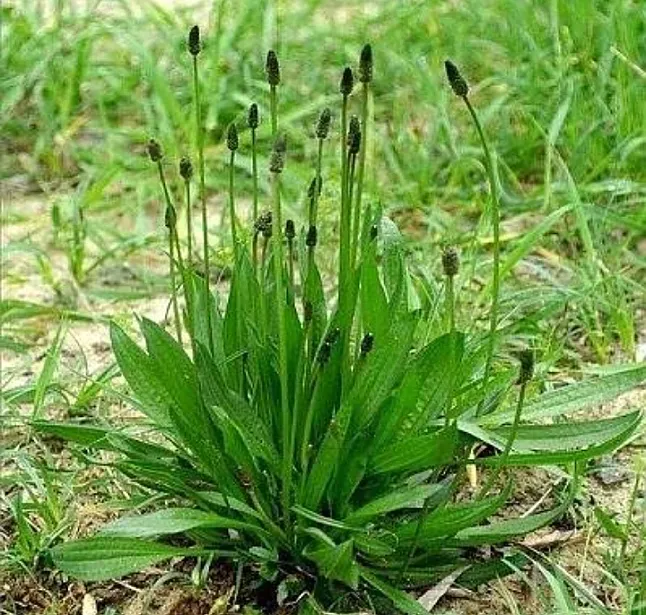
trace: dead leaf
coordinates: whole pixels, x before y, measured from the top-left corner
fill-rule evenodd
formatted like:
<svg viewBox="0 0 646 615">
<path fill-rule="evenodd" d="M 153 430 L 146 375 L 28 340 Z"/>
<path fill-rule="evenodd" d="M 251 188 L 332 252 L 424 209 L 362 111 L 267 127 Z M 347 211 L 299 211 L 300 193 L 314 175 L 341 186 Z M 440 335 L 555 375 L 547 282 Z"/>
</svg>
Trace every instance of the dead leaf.
<svg viewBox="0 0 646 615">
<path fill-rule="evenodd" d="M 555 530 L 547 534 L 540 536 L 530 536 L 524 539 L 520 544 L 526 547 L 536 549 L 546 548 L 557 544 L 561 544 L 565 542 L 570 542 L 576 538 L 578 538 L 578 534 L 573 530 L 564 531 L 560 530 Z"/>
<path fill-rule="evenodd" d="M 418 602 L 426 609 L 430 612 L 434 608 L 437 603 L 445 594 L 462 573 L 470 567 L 465 565 L 448 575 L 433 587 L 418 598 Z"/>
<path fill-rule="evenodd" d="M 91 593 L 86 593 L 83 598 L 82 609 L 82 615 L 98 615 L 96 600 L 94 598 Z"/>
<path fill-rule="evenodd" d="M 478 473 L 476 465 L 471 463 L 466 465 L 466 470 L 467 476 L 471 489 L 474 491 L 478 488 Z M 476 459 L 476 445 L 471 450 L 469 456 L 470 461 Z"/>
</svg>

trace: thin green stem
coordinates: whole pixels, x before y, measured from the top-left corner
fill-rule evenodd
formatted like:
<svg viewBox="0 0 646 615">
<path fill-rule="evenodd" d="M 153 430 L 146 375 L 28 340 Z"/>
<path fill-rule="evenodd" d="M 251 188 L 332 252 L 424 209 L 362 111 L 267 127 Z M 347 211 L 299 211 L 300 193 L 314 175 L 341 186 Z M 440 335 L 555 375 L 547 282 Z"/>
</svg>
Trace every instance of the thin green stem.
<svg viewBox="0 0 646 615">
<path fill-rule="evenodd" d="M 493 231 L 493 262 L 492 285 L 492 300 L 491 307 L 488 346 L 482 388 L 485 393 L 490 379 L 495 345 L 495 338 L 498 324 L 500 287 L 500 209 L 498 186 L 495 175 L 493 157 L 477 114 L 466 95 L 463 99 L 472 118 L 479 136 L 485 155 L 486 169 L 491 192 L 491 216 Z M 484 394 L 477 412 L 481 412 L 485 398 Z"/>
<path fill-rule="evenodd" d="M 288 269 L 290 285 L 290 296 L 294 298 L 295 290 L 295 281 L 294 258 L 294 246 L 293 239 L 287 239 L 288 251 Z"/>
<path fill-rule="evenodd" d="M 275 85 L 270 85 L 270 110 L 271 118 L 272 134 L 272 138 L 275 139 L 277 134 L 278 128 L 278 114 L 277 93 L 277 89 Z"/>
<path fill-rule="evenodd" d="M 173 204 L 164 174 L 161 160 L 157 160 L 157 167 L 166 206 L 167 218 L 167 223 L 172 222 L 168 227 L 169 233 L 170 278 L 172 301 L 176 329 L 179 343 L 182 344 L 181 321 L 178 304 L 175 277 L 175 243 L 177 246 L 178 258 L 178 262 L 181 262 L 181 271 L 183 277 L 183 263 L 179 241 L 177 236 L 176 219 L 176 210 Z M 168 214 L 172 210 L 172 220 L 169 220 Z"/>
<path fill-rule="evenodd" d="M 314 191 L 310 203 L 308 215 L 310 228 L 316 226 L 318 215 L 318 205 L 320 196 L 319 189 L 322 184 L 322 164 L 323 146 L 324 140 L 319 138 L 318 143 L 315 182 Z M 308 246 L 308 272 L 311 271 L 314 263 L 315 246 Z"/>
<path fill-rule="evenodd" d="M 168 231 L 169 247 L 170 284 L 171 288 L 171 298 L 174 316 L 177 338 L 180 345 L 183 343 L 181 329 L 181 320 L 179 311 L 175 275 L 175 264 L 174 245 L 175 245 L 173 229 L 169 227 Z"/>
<path fill-rule="evenodd" d="M 259 202 L 258 185 L 257 147 L 256 130 L 255 128 L 251 128 L 251 142 L 252 170 L 253 192 L 253 203 L 252 208 L 253 216 L 252 220 L 254 224 L 257 220 L 259 215 L 258 206 Z M 254 270 L 257 270 L 257 235 L 254 235 L 253 242 L 253 260 Z"/>
<path fill-rule="evenodd" d="M 167 185 L 165 178 L 161 161 L 158 161 L 157 164 L 158 172 L 163 191 L 164 198 L 166 206 L 170 208 L 174 208 Z"/>
<path fill-rule="evenodd" d="M 421 531 L 431 511 L 432 498 L 427 498 L 424 503 L 423 509 L 419 516 L 415 532 L 412 543 L 403 566 L 398 577 L 399 583 L 401 583 L 406 575 L 414 555 L 419 545 L 419 540 L 421 535 Z M 461 479 L 464 469 L 463 467 L 459 467 L 456 472 L 451 482 L 447 495 L 443 501 L 438 507 L 446 505 L 452 494 L 456 491 Z M 429 482 L 433 482 L 433 474 L 429 480 Z M 434 479 L 437 480 L 437 474 Z"/>
<path fill-rule="evenodd" d="M 188 262 L 189 268 L 192 264 L 193 256 L 193 238 L 192 215 L 190 180 L 185 180 L 186 219 L 187 225 L 188 249 Z"/>
<path fill-rule="evenodd" d="M 312 206 L 310 213 L 310 225 L 317 225 L 318 207 L 320 196 L 320 190 L 322 186 L 322 163 L 324 139 L 319 139 L 318 142 L 316 169 L 316 184 L 314 192 L 314 196 Z"/>
<path fill-rule="evenodd" d="M 361 225 L 362 201 L 367 149 L 368 145 L 368 120 L 369 82 L 363 82 L 362 93 L 362 113 L 361 117 L 362 137 L 361 149 L 359 153 L 359 161 L 357 177 L 356 203 L 355 204 L 354 217 L 353 238 L 354 244 L 352 260 L 356 265 L 361 233 Z"/>
<path fill-rule="evenodd" d="M 350 260 L 351 264 L 349 269 L 353 272 L 356 262 L 356 252 L 358 240 L 358 234 L 356 234 L 356 229 L 359 225 L 359 210 L 355 207 L 353 212 L 353 217 L 351 235 Z M 352 154 L 349 155 L 348 170 L 348 180 L 347 197 L 349 202 L 352 204 L 354 192 L 357 156 Z"/>
<path fill-rule="evenodd" d="M 213 357 L 215 355 L 211 313 L 210 272 L 207 210 L 205 181 L 204 140 L 201 118 L 200 93 L 198 71 L 197 56 L 193 56 L 193 87 L 195 110 L 196 134 L 198 149 L 198 162 L 200 177 L 200 194 L 202 214 L 203 250 L 204 272 L 204 297 L 206 309 L 207 332 L 209 349 Z"/>
<path fill-rule="evenodd" d="M 287 336 L 286 313 L 286 299 L 283 278 L 283 234 L 280 192 L 280 173 L 272 173 L 273 202 L 272 225 L 274 230 L 273 243 L 274 279 L 276 291 L 278 314 L 280 382 L 281 388 L 281 415 L 283 456 L 282 479 L 283 486 L 282 497 L 282 504 L 285 527 L 289 532 L 292 469 L 292 450 L 291 450 L 289 393 L 288 389 L 289 383 L 287 365 Z"/>
<path fill-rule="evenodd" d="M 309 213 L 309 228 L 316 227 L 318 215 L 318 206 L 320 195 L 319 191 L 322 185 L 322 165 L 323 147 L 324 139 L 319 138 L 318 142 L 316 168 L 315 183 L 313 194 L 310 202 Z M 305 353 L 313 360 L 315 349 L 313 348 L 314 334 L 314 327 L 308 326 L 305 334 L 306 338 Z M 307 251 L 307 278 L 312 275 L 315 269 L 315 255 L 316 245 L 309 245 Z M 309 293 L 310 286 L 306 279 L 303 296 L 305 300 L 311 300 Z M 309 368 L 307 368 L 308 376 L 309 378 Z"/>
<path fill-rule="evenodd" d="M 452 334 L 455 330 L 455 307 L 454 284 L 454 277 L 449 274 L 446 278 L 446 310 L 449 322 L 449 329 Z"/>
<path fill-rule="evenodd" d="M 345 296 L 347 278 L 349 274 L 350 256 L 351 226 L 351 210 L 347 200 L 347 177 L 348 171 L 347 148 L 347 117 L 348 97 L 344 94 L 342 103 L 341 126 L 342 162 L 341 185 L 341 231 L 339 257 L 339 306 L 343 306 Z"/>
<path fill-rule="evenodd" d="M 339 274 L 338 311 L 341 316 L 340 325 L 342 330 L 341 337 L 341 355 L 342 359 L 341 372 L 342 377 L 341 384 L 342 396 L 349 382 L 350 360 L 349 352 L 350 332 L 352 317 L 348 318 L 349 312 L 349 282 L 351 275 L 351 241 L 352 205 L 348 197 L 348 166 L 349 168 L 347 137 L 348 123 L 347 117 L 348 103 L 348 96 L 343 94 L 341 122 L 342 152 L 341 198 L 340 240 L 339 257 Z"/>
<path fill-rule="evenodd" d="M 258 277 L 258 239 L 259 235 L 258 231 L 254 231 L 252 238 L 252 254 L 254 270 L 256 277 Z"/>
<path fill-rule="evenodd" d="M 235 175 L 235 151 L 231 151 L 229 165 L 229 210 L 231 229 L 231 234 L 234 254 L 237 258 L 238 242 L 236 226 L 235 201 L 234 189 Z"/>
<path fill-rule="evenodd" d="M 516 407 L 515 413 L 508 439 L 501 455 L 496 458 L 496 463 L 489 478 L 483 487 L 477 499 L 483 499 L 489 492 L 497 480 L 504 465 L 512 449 L 517 436 L 526 394 L 527 382 L 522 382 L 520 386 L 520 390 Z"/>
</svg>

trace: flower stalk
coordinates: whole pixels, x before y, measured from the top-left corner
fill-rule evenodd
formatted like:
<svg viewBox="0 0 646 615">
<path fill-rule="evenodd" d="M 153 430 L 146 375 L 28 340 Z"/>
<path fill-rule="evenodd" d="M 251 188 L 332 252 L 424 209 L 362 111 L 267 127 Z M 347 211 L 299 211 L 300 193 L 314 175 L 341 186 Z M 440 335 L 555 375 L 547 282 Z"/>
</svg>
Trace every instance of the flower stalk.
<svg viewBox="0 0 646 615">
<path fill-rule="evenodd" d="M 493 231 L 493 261 L 492 284 L 492 298 L 489 323 L 489 332 L 488 345 L 482 387 L 485 394 L 487 389 L 491 375 L 499 315 L 500 277 L 500 204 L 498 186 L 495 174 L 494 159 L 477 113 L 469 99 L 469 86 L 457 67 L 449 60 L 445 60 L 445 68 L 448 81 L 456 96 L 462 99 L 465 104 L 474 124 L 485 155 L 486 170 L 491 193 L 491 219 Z M 478 409 L 478 413 L 482 412 L 484 395 Z"/>
<path fill-rule="evenodd" d="M 169 260 L 169 267 L 172 309 L 173 309 L 176 332 L 179 343 L 182 344 L 182 330 L 180 314 L 177 296 L 177 291 L 175 271 L 175 247 L 177 247 L 177 254 L 178 262 L 181 258 L 181 251 L 177 235 L 176 220 L 177 222 L 176 210 L 172 202 L 166 181 L 162 165 L 163 153 L 160 145 L 155 139 L 150 139 L 147 147 L 149 156 L 152 162 L 156 164 L 165 202 L 165 225 L 168 230 Z"/>
<path fill-rule="evenodd" d="M 195 114 L 195 125 L 198 154 L 198 163 L 200 178 L 200 193 L 202 220 L 204 279 L 204 298 L 206 309 L 206 314 L 208 345 L 211 355 L 214 356 L 215 352 L 213 337 L 213 328 L 211 310 L 210 277 L 210 259 L 208 233 L 208 224 L 205 181 L 204 143 L 204 134 L 201 116 L 201 108 L 198 63 L 197 59 L 202 47 L 199 28 L 196 24 L 190 29 L 188 41 L 188 49 L 193 61 L 193 91 Z"/>
<path fill-rule="evenodd" d="M 259 125 L 259 118 L 258 107 L 256 103 L 252 103 L 249 108 L 248 112 L 247 121 L 248 126 L 251 132 L 251 145 L 252 177 L 253 186 L 252 195 L 252 218 L 254 222 L 258 219 L 259 212 L 258 207 L 259 200 L 257 156 L 257 129 Z M 257 235 L 254 236 L 252 255 L 254 268 L 256 271 L 257 265 Z"/>
<path fill-rule="evenodd" d="M 459 271 L 459 253 L 455 247 L 451 246 L 444 249 L 442 256 L 442 264 L 446 282 L 446 291 L 445 296 L 447 317 L 449 322 L 449 329 L 452 334 L 455 330 L 455 302 L 454 279 Z"/>
<path fill-rule="evenodd" d="M 193 167 L 189 158 L 184 157 L 180 160 L 179 167 L 179 171 L 184 183 L 186 210 L 187 238 L 188 244 L 188 263 L 190 267 L 193 259 L 193 239 L 192 216 L 191 189 L 190 184 L 193 173 Z"/>
<path fill-rule="evenodd" d="M 362 88 L 361 117 L 361 124 L 363 136 L 363 142 L 359 156 L 355 210 L 355 218 L 353 232 L 354 233 L 353 240 L 354 244 L 353 255 L 353 263 L 357 263 L 361 230 L 362 201 L 368 142 L 368 137 L 370 86 L 373 78 L 373 54 L 371 44 L 365 44 L 361 52 L 359 67 L 359 78 Z"/>
<path fill-rule="evenodd" d="M 236 226 L 237 226 L 235 208 L 235 155 L 239 145 L 239 141 L 237 129 L 234 122 L 229 127 L 227 135 L 227 146 L 230 152 L 229 165 L 229 211 L 231 230 L 231 235 L 234 254 L 237 261 L 238 245 L 238 240 Z"/>
<path fill-rule="evenodd" d="M 514 443 L 517 437 L 525 399 L 527 386 L 533 377 L 535 360 L 533 351 L 529 349 L 525 349 L 519 355 L 520 368 L 517 383 L 520 388 L 514 416 L 508 437 L 504 448 L 501 454 L 496 458 L 496 464 L 493 469 L 489 478 L 483 487 L 481 492 L 478 497 L 481 499 L 487 495 L 497 480 L 511 452 Z"/>
<path fill-rule="evenodd" d="M 272 184 L 272 226 L 275 230 L 273 244 L 274 282 L 276 290 L 279 340 L 279 371 L 281 394 L 282 459 L 282 492 L 281 496 L 283 515 L 286 531 L 290 530 L 291 483 L 292 477 L 292 438 L 290 433 L 291 419 L 289 400 L 289 381 L 288 374 L 286 306 L 286 296 L 283 279 L 283 232 L 280 187 L 280 181 L 285 162 L 286 146 L 285 138 L 281 135 L 275 141 L 270 160 L 270 169 Z"/>
<path fill-rule="evenodd" d="M 339 306 L 345 306 L 344 300 L 346 291 L 346 286 L 349 276 L 350 263 L 351 225 L 352 221 L 351 210 L 351 205 L 348 201 L 347 195 L 348 187 L 348 144 L 347 140 L 348 126 L 348 100 L 354 86 L 354 77 L 351 69 L 347 66 L 343 73 L 340 85 L 340 90 L 342 97 L 341 124 L 342 168 L 341 177 L 341 231 L 339 261 Z"/>
</svg>

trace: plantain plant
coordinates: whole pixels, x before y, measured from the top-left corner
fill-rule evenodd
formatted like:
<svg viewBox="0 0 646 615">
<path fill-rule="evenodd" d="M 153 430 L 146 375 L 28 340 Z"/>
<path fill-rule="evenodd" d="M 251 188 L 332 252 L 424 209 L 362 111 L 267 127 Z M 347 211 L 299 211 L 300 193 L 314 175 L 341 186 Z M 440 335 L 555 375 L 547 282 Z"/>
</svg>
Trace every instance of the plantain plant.
<svg viewBox="0 0 646 615">
<path fill-rule="evenodd" d="M 277 54 L 267 54 L 270 120 L 261 124 L 256 105 L 249 108 L 249 138 L 233 125 L 228 134 L 230 157 L 229 208 L 234 260 L 224 308 L 208 277 L 196 270 L 193 246 L 183 259 L 173 205 L 167 200 L 171 272 L 179 274 L 181 285 L 172 284 L 173 304 L 180 311 L 174 336 L 146 317 L 138 320 L 146 347 L 142 347 L 114 322 L 110 330 L 116 361 L 154 435 L 95 425 L 36 422 L 36 428 L 86 447 L 111 451 L 115 467 L 156 496 L 154 509 L 123 517 L 105 526 L 97 535 L 56 546 L 50 553 L 57 568 L 87 581 L 122 576 L 175 556 L 226 559 L 278 586 L 286 579 L 298 580 L 301 613 L 372 603 L 371 594 L 391 603 L 385 612 L 427 613 L 415 592 L 453 573 L 465 585 L 476 585 L 512 569 L 503 561 L 479 559 L 476 546 L 508 543 L 554 521 L 567 511 L 587 459 L 616 449 L 632 435 L 641 418 L 637 412 L 609 419 L 570 421 L 561 416 L 617 395 L 646 379 L 646 366 L 623 366 L 602 377 L 535 395 L 533 352 L 522 351 L 519 371 L 498 359 L 501 341 L 497 328 L 498 284 L 494 285 L 490 331 L 462 333 L 454 280 L 460 275 L 458 251 L 448 247 L 442 257 L 446 292 L 434 302 L 444 310 L 432 309 L 409 265 L 398 229 L 365 196 L 368 158 L 364 155 L 373 73 L 373 51 L 367 45 L 360 58 L 361 114 L 351 116 L 353 72 L 346 67 L 341 80 L 340 185 L 339 278 L 325 281 L 319 269 L 320 258 L 330 259 L 332 232 L 318 227 L 317 208 L 323 185 L 325 150 L 330 149 L 332 112 L 323 109 L 315 130 L 318 147 L 302 232 L 283 216 L 282 174 L 289 171 L 289 149 L 279 124 L 280 72 Z M 505 511 L 513 490 L 513 468 L 562 465 L 562 492 L 551 507 L 519 517 Z M 236 209 L 234 152 L 246 149 L 252 153 L 253 213 L 258 216 L 248 224 Z M 269 130 L 274 143 L 269 156 L 270 195 L 258 192 L 255 132 Z M 202 217 L 206 221 L 203 150 L 198 79 L 194 83 Z M 464 79 L 451 63 L 450 83 L 477 120 Z M 196 77 L 200 50 L 199 30 L 194 26 L 188 41 Z M 189 199 L 192 176 L 184 162 L 182 175 Z M 153 152 L 166 196 L 160 151 Z M 208 263 L 207 231 L 204 227 L 204 261 Z M 499 214 L 494 186 L 496 226 Z"/>
</svg>

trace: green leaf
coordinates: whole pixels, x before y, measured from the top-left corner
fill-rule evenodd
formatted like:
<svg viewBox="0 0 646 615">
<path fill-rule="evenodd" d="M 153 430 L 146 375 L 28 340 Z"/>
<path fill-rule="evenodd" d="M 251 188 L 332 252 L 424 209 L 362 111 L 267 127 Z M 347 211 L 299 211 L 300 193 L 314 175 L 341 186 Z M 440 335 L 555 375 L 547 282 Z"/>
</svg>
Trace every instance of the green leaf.
<svg viewBox="0 0 646 615">
<path fill-rule="evenodd" d="M 354 420 L 357 432 L 366 426 L 388 396 L 392 394 L 393 388 L 400 379 L 405 365 L 404 357 L 409 351 L 411 340 L 417 321 L 412 315 L 407 315 L 393 331 L 385 346 L 370 353 L 346 401 L 330 424 L 311 469 L 303 499 L 304 507 L 311 509 L 317 509 L 339 461 L 339 454 L 352 420 Z M 353 418 L 355 410 L 358 414 Z"/>
<path fill-rule="evenodd" d="M 454 537 L 442 542 L 442 546 L 472 546 L 505 542 L 514 537 L 527 535 L 549 524 L 564 514 L 572 501 L 568 498 L 564 503 L 551 510 L 525 517 L 502 520 L 485 525 L 481 525 L 464 529 L 457 533 Z"/>
<path fill-rule="evenodd" d="M 387 334 L 390 321 L 387 298 L 380 279 L 376 259 L 376 247 L 375 242 L 371 242 L 368 253 L 362 264 L 361 271 L 361 285 L 360 289 L 361 309 L 364 330 L 372 333 L 377 342 L 384 340 Z"/>
<path fill-rule="evenodd" d="M 509 486 L 498 495 L 476 501 L 444 506 L 432 511 L 423 520 L 419 529 L 419 544 L 424 545 L 436 538 L 447 538 L 453 536 L 462 530 L 473 526 L 497 512 L 505 503 L 511 491 Z M 411 542 L 418 533 L 419 521 L 416 519 L 400 526 L 395 532 L 401 542 Z"/>
<path fill-rule="evenodd" d="M 189 508 L 170 508 L 146 514 L 123 517 L 103 527 L 99 535 L 127 538 L 147 538 L 164 535 L 179 533 L 198 528 L 228 528 L 244 530 L 250 530 L 254 532 L 265 532 L 257 526 L 237 520 L 230 519 L 216 514 Z"/>
<path fill-rule="evenodd" d="M 310 265 L 304 287 L 304 295 L 310 302 L 312 306 L 312 320 L 310 324 L 312 335 L 312 346 L 317 349 L 324 333 L 327 323 L 328 318 L 323 285 L 320 273 L 314 261 Z"/>
<path fill-rule="evenodd" d="M 546 425 L 529 425 L 521 424 L 518 429 L 513 448 L 517 451 L 534 450 L 554 451 L 584 448 L 613 438 L 624 432 L 640 420 L 640 412 L 634 412 L 616 417 L 591 421 L 584 421 L 561 423 Z M 503 442 L 506 442 L 512 427 L 504 426 L 491 431 Z"/>
<path fill-rule="evenodd" d="M 153 459 L 177 459 L 177 453 L 158 445 L 151 444 L 126 435 L 118 431 L 87 425 L 81 425 L 44 421 L 35 421 L 30 424 L 37 432 L 49 434 L 70 442 L 73 442 L 82 446 L 103 450 L 113 450 L 122 452 L 130 456 L 149 457 Z"/>
<path fill-rule="evenodd" d="M 395 607 L 408 615 L 429 615 L 429 612 L 416 600 L 406 593 L 394 587 L 366 569 L 367 568 L 361 568 L 361 575 L 368 583 L 392 601 Z"/>
<path fill-rule="evenodd" d="M 418 352 L 407 368 L 393 408 L 384 413 L 377 434 L 377 443 L 374 448 L 381 448 L 398 434 L 413 434 L 424 428 L 431 419 L 440 416 L 444 413 L 456 387 L 464 352 L 464 334 L 456 332 L 452 334 L 445 334 L 436 339 Z"/>
<path fill-rule="evenodd" d="M 173 401 L 159 375 L 151 358 L 132 341 L 116 323 L 112 322 L 110 326 L 110 332 L 113 350 L 118 364 L 124 377 L 130 386 L 138 400 L 142 405 L 142 411 L 160 427 L 167 428 L 170 423 L 169 410 L 173 405 Z"/>
<path fill-rule="evenodd" d="M 101 581 L 121 577 L 176 556 L 207 554 L 205 551 L 174 547 L 159 543 L 127 538 L 107 537 L 97 537 L 64 543 L 52 549 L 51 554 L 56 567 L 67 574 L 86 581 Z"/>
<path fill-rule="evenodd" d="M 364 523 L 370 519 L 376 517 L 399 510 L 410 508 L 422 508 L 425 500 L 441 491 L 446 487 L 442 484 L 433 484 L 429 485 L 421 485 L 399 489 L 372 501 L 346 516 L 344 520 L 346 524 L 360 523 Z"/>
<path fill-rule="evenodd" d="M 452 424 L 446 428 L 434 434 L 405 438 L 387 447 L 384 451 L 377 454 L 370 460 L 368 474 L 398 473 L 403 472 L 411 473 L 448 463 L 452 460 L 457 440 L 457 427 Z"/>
<path fill-rule="evenodd" d="M 379 237 L 382 248 L 382 265 L 385 285 L 388 295 L 391 314 L 395 314 L 399 311 L 402 302 L 406 297 L 405 293 L 406 285 L 406 275 L 404 257 L 404 240 L 396 224 L 389 217 L 383 216 L 379 222 Z"/>
<path fill-rule="evenodd" d="M 195 367 L 182 347 L 171 335 L 151 320 L 144 317 L 141 321 L 141 329 L 145 339 L 148 353 L 162 383 L 174 401 L 174 405 L 184 412 L 193 414 L 200 403 L 198 392 L 198 381 Z"/>
<path fill-rule="evenodd" d="M 522 416 L 525 421 L 538 418 L 552 417 L 574 412 L 589 405 L 600 404 L 611 400 L 619 395 L 636 387 L 646 380 L 646 363 L 624 365 L 622 369 L 599 377 L 559 388 L 543 394 L 536 400 L 525 405 Z M 513 420 L 514 410 L 509 410 L 488 415 L 480 421 L 480 425 L 497 425 Z"/>
<path fill-rule="evenodd" d="M 358 588 L 360 572 L 359 567 L 354 559 L 353 544 L 353 540 L 351 539 L 337 545 L 332 546 L 326 544 L 319 548 L 311 550 L 306 549 L 305 554 L 308 558 L 315 562 L 321 574 L 327 578 L 341 581 L 345 583 L 355 590 Z"/>
<path fill-rule="evenodd" d="M 354 527 L 348 523 L 318 514 L 299 505 L 296 505 L 291 508 L 298 515 L 309 520 L 322 525 L 352 532 L 363 531 L 361 528 Z"/>
<path fill-rule="evenodd" d="M 368 356 L 365 364 L 361 369 L 349 396 L 348 402 L 355 410 L 353 421 L 359 430 L 366 426 L 374 416 L 381 405 L 392 393 L 404 373 L 406 365 L 406 360 L 410 351 L 412 340 L 417 324 L 417 318 L 410 313 L 403 317 L 392 327 L 386 340 L 381 347 L 376 346 Z"/>
<path fill-rule="evenodd" d="M 36 419 L 40 417 L 46 394 L 49 389 L 57 367 L 66 333 L 66 327 L 62 321 L 58 328 L 53 342 L 47 353 L 41 372 L 36 383 L 33 407 L 32 418 Z"/>
<path fill-rule="evenodd" d="M 268 429 L 264 422 L 258 420 L 258 416 L 245 400 L 233 391 L 229 390 L 219 369 L 212 360 L 204 347 L 198 343 L 196 350 L 196 360 L 199 370 L 199 378 L 202 385 L 203 396 L 209 405 L 221 409 L 234 426 L 249 452 L 268 463 L 275 471 L 279 466 L 280 462 Z"/>
<path fill-rule="evenodd" d="M 615 539 L 626 540 L 628 536 L 625 528 L 616 521 L 606 512 L 600 507 L 596 506 L 594 510 L 595 517 L 608 536 Z"/>
<path fill-rule="evenodd" d="M 591 433 L 588 438 L 572 435 L 568 438 L 564 436 L 562 444 L 557 440 L 553 441 L 552 450 L 543 450 L 539 452 L 519 453 L 513 453 L 504 458 L 498 456 L 476 459 L 475 463 L 483 465 L 503 465 L 508 466 L 531 465 L 552 465 L 584 460 L 603 455 L 615 450 L 627 441 L 641 423 L 641 415 L 638 411 L 615 419 L 608 419 L 604 422 L 609 423 L 602 432 L 595 432 L 590 428 Z M 592 441 L 596 443 L 584 448 L 561 448 L 574 444 L 581 445 Z M 533 426 L 533 443 L 537 442 L 537 435 L 541 430 L 541 426 Z M 576 429 L 576 423 L 569 426 Z M 542 426 L 548 431 L 550 426 Z M 529 433 L 526 428 L 525 433 Z"/>
</svg>

